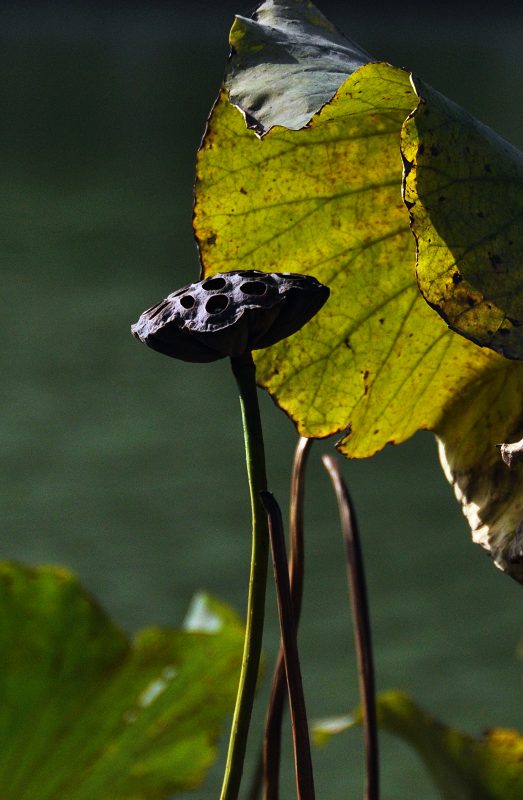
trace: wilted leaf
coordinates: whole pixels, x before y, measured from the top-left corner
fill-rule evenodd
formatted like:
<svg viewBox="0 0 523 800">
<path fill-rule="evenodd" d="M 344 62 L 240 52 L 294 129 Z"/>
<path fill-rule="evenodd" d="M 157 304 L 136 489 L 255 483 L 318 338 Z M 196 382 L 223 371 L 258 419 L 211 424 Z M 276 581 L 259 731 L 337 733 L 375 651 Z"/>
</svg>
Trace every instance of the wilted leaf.
<svg viewBox="0 0 523 800">
<path fill-rule="evenodd" d="M 523 795 L 523 737 L 518 731 L 498 728 L 489 731 L 479 738 L 475 738 L 443 724 L 416 705 L 409 696 L 401 692 L 391 691 L 379 695 L 377 700 L 378 722 L 382 729 L 401 737 L 416 750 L 430 772 L 443 800 L 520 800 Z M 330 718 L 316 722 L 312 727 L 313 740 L 320 745 L 326 744 L 331 737 L 361 723 L 361 712 L 357 711 L 354 715 Z"/>
<path fill-rule="evenodd" d="M 425 298 L 443 317 L 453 329 L 479 344 L 488 346 L 510 358 L 523 359 L 523 240 L 521 224 L 523 213 L 523 154 L 446 98 L 416 79 L 415 86 L 421 102 L 404 127 L 402 149 L 406 161 L 405 198 L 411 210 L 414 231 L 418 244 L 418 275 L 420 288 Z"/>
<path fill-rule="evenodd" d="M 480 381 L 470 384 L 465 395 L 460 395 L 447 411 L 436 431 L 439 438 L 440 459 L 447 478 L 454 487 L 456 495 L 471 528 L 473 539 L 490 553 L 496 565 L 523 583 L 523 467 L 520 463 L 510 470 L 502 459 L 497 445 L 509 441 L 517 441 L 523 434 L 522 398 L 523 394 L 523 365 L 504 360 L 496 370 L 489 370 Z"/>
<path fill-rule="evenodd" d="M 523 462 L 523 439 L 516 442 L 502 443 L 499 446 L 502 459 L 510 469 L 516 465 Z"/>
<path fill-rule="evenodd" d="M 403 161 L 400 146 L 403 131 L 403 153 L 415 164 L 415 130 L 412 115 L 419 103 L 408 72 L 388 64 L 368 63 L 350 74 L 334 95 L 299 131 L 272 126 L 292 107 L 292 96 L 260 93 L 251 62 L 266 59 L 275 86 L 290 85 L 293 97 L 311 92 L 309 69 L 318 83 L 323 68 L 331 92 L 334 78 L 322 61 L 305 48 L 301 60 L 297 59 L 298 36 L 285 59 L 276 17 L 291 13 L 299 17 L 310 3 L 265 3 L 257 10 L 258 20 L 270 13 L 273 26 L 262 34 L 279 46 L 250 53 L 250 27 L 243 24 L 242 52 L 250 54 L 248 64 L 236 55 L 228 82 L 232 94 L 241 83 L 241 101 L 249 121 L 258 107 L 263 110 L 262 130 L 270 129 L 260 141 L 223 93 L 215 106 L 198 159 L 194 225 L 205 275 L 232 269 L 310 273 L 331 288 L 331 298 L 317 316 L 295 336 L 256 355 L 258 380 L 297 424 L 300 433 L 318 438 L 343 431 L 338 447 L 347 457 L 367 457 L 391 442 L 399 443 L 421 428 L 438 431 L 446 445 L 449 476 L 457 486 L 461 481 L 461 462 L 453 454 L 455 443 L 463 438 L 461 419 L 476 414 L 479 395 L 493 408 L 483 416 L 492 422 L 478 430 L 469 427 L 470 449 L 479 460 L 466 468 L 481 474 L 481 480 L 468 481 L 464 509 L 481 544 L 494 555 L 496 563 L 519 580 L 521 573 L 518 545 L 520 490 L 515 478 L 502 474 L 503 500 L 491 482 L 500 480 L 497 443 L 512 440 L 521 416 L 513 395 L 510 402 L 498 401 L 493 385 L 505 381 L 511 386 L 519 382 L 519 366 L 453 332 L 422 298 L 416 280 L 416 243 L 409 226 L 409 210 L 402 200 Z M 424 109 L 438 109 L 439 96 L 426 90 Z M 442 263 L 447 263 L 452 244 L 440 243 Z M 411 166 L 407 188 L 410 207 L 415 168 Z M 297 125 L 304 113 L 302 108 L 286 125 Z M 306 19 L 299 30 L 305 40 L 310 25 Z M 418 224 L 418 238 L 425 234 Z"/>
<path fill-rule="evenodd" d="M 199 598 L 200 618 L 214 619 L 213 631 L 193 624 L 190 632 L 148 628 L 131 641 L 117 628 L 67 571 L 50 567 L 33 569 L 5 563 L 0 564 L 0 795 L 5 800 L 158 800 L 199 785 L 216 754 L 215 742 L 226 714 L 232 709 L 241 657 L 243 632 L 237 618 L 219 603 L 203 596 Z"/>
</svg>

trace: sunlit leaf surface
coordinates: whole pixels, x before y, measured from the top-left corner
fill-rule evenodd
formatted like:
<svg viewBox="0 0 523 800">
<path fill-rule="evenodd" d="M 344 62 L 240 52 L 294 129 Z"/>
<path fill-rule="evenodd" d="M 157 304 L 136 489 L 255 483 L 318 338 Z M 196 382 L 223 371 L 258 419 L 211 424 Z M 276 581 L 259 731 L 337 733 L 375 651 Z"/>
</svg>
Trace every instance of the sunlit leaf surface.
<svg viewBox="0 0 523 800">
<path fill-rule="evenodd" d="M 523 737 L 518 731 L 498 728 L 490 730 L 478 739 L 443 724 L 416 705 L 408 696 L 400 692 L 391 691 L 378 696 L 378 721 L 381 728 L 403 739 L 416 750 L 428 769 L 443 800 L 519 800 L 523 795 Z M 331 737 L 361 723 L 361 714 L 358 710 L 354 715 L 330 718 L 316 722 L 312 727 L 313 740 L 319 745 L 325 745 Z M 412 789 L 407 784 L 405 789 L 407 797 Z"/>
<path fill-rule="evenodd" d="M 257 353 L 258 378 L 297 423 L 301 433 L 318 437 L 350 429 L 340 448 L 350 456 L 368 456 L 391 441 L 400 442 L 422 427 L 434 427 L 459 384 L 468 382 L 498 357 L 453 334 L 420 296 L 415 277 L 415 244 L 401 195 L 402 164 L 399 149 L 400 127 L 416 101 L 407 73 L 385 64 L 370 64 L 357 71 L 343 85 L 335 97 L 301 132 L 274 127 L 261 141 L 247 128 L 241 116 L 223 94 L 213 113 L 199 160 L 195 226 L 206 274 L 233 269 L 254 269 L 310 273 L 331 288 L 331 297 L 322 311 L 299 333 L 274 348 Z"/>
<path fill-rule="evenodd" d="M 505 472 L 495 445 L 520 431 L 520 412 L 513 393 L 509 402 L 502 387 L 520 382 L 520 366 L 452 331 L 420 293 L 416 273 L 416 238 L 420 249 L 420 271 L 429 258 L 442 270 L 449 268 L 456 239 L 435 241 L 430 216 L 415 193 L 426 179 L 441 178 L 437 163 L 443 158 L 437 148 L 422 147 L 417 138 L 424 119 L 454 107 L 428 88 L 421 106 L 409 72 L 383 63 L 352 64 L 342 57 L 348 76 L 334 95 L 297 131 L 276 125 L 284 113 L 287 128 L 304 124 L 303 108 L 296 110 L 293 100 L 313 91 L 309 71 L 317 84 L 324 69 L 327 87 L 333 92 L 333 76 L 323 48 L 313 54 L 305 45 L 309 36 L 321 38 L 321 26 L 310 32 L 311 3 L 267 2 L 258 9 L 255 29 L 240 19 L 232 29 L 234 52 L 228 84 L 232 96 L 238 85 L 248 124 L 265 134 L 257 137 L 223 91 L 213 110 L 198 159 L 194 224 L 205 275 L 236 269 L 309 273 L 331 288 L 331 298 L 317 316 L 292 338 L 255 354 L 258 379 L 306 436 L 323 437 L 340 431 L 339 449 L 349 457 L 368 457 L 390 442 L 399 443 L 422 427 L 439 432 L 445 445 L 444 465 L 478 541 L 494 557 L 495 563 L 520 581 L 522 574 L 519 542 L 521 481 Z M 476 255 L 487 252 L 487 242 L 479 243 L 478 215 L 468 224 L 470 177 L 461 191 L 469 135 L 481 136 L 482 127 L 472 122 L 463 132 L 465 145 L 456 160 L 446 156 L 448 190 L 458 187 L 457 199 L 438 200 L 438 207 L 454 208 L 462 230 L 470 230 Z M 289 85 L 290 94 L 261 88 L 254 78 L 265 58 L 275 87 Z M 477 459 L 463 467 L 463 421 L 476 416 L 487 422 L 467 428 L 467 451 Z M 289 31 L 288 14 L 299 18 L 300 41 L 282 38 L 281 30 Z M 256 48 L 259 26 L 267 13 L 274 28 L 263 28 L 263 38 L 275 45 Z M 460 135 L 458 111 L 452 137 L 439 145 L 448 151 Z M 445 122 L 432 133 L 442 138 L 448 126 Z M 508 230 L 506 215 L 495 223 Z M 300 60 L 295 57 L 301 43 L 304 47 Z M 474 182 L 484 191 L 483 177 Z M 453 277 L 453 287 L 466 283 Z M 407 179 L 402 197 L 404 167 Z"/>
<path fill-rule="evenodd" d="M 226 715 L 232 708 L 241 657 L 243 631 L 236 617 L 219 603 L 201 595 L 189 618 L 189 630 L 145 629 L 131 642 L 86 593 L 70 573 L 54 567 L 30 568 L 4 563 L 0 567 L 0 795 L 5 800 L 159 800 L 199 785 L 216 754 L 216 740 Z"/>
</svg>

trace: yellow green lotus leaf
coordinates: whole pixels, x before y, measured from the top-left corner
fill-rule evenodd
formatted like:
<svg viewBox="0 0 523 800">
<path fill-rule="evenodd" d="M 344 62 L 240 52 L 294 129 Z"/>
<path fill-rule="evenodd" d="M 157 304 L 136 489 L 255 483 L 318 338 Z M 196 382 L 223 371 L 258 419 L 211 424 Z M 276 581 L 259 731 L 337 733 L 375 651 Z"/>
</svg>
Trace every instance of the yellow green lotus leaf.
<svg viewBox="0 0 523 800">
<path fill-rule="evenodd" d="M 407 72 L 385 64 L 371 63 L 354 72 L 304 130 L 291 131 L 274 126 L 261 140 L 247 127 L 240 112 L 228 102 L 225 91 L 215 106 L 198 160 L 194 225 L 206 276 L 230 269 L 254 269 L 312 274 L 331 288 L 331 297 L 322 311 L 301 331 L 280 344 L 256 354 L 258 380 L 295 421 L 301 434 L 319 437 L 339 431 L 347 432 L 339 448 L 349 456 L 369 456 L 391 441 L 401 442 L 420 428 L 434 428 L 456 391 L 499 360 L 499 356 L 456 336 L 420 296 L 415 277 L 415 244 L 401 195 L 402 164 L 399 149 L 399 130 L 416 102 Z"/>
<path fill-rule="evenodd" d="M 523 795 L 523 736 L 516 730 L 499 728 L 493 729 L 476 738 L 441 723 L 415 704 L 408 695 L 396 690 L 380 694 L 377 699 L 378 721 L 380 728 L 400 737 L 415 749 L 430 773 L 443 800 L 520 800 Z M 361 711 L 357 710 L 355 714 L 329 718 L 314 723 L 312 727 L 313 740 L 319 745 L 325 745 L 331 737 L 361 723 Z M 410 787 L 406 785 L 405 790 L 407 797 Z"/>
<path fill-rule="evenodd" d="M 308 0 L 265 0 L 250 19 L 238 18 L 231 32 L 232 53 L 226 86 L 213 109 L 197 163 L 194 227 L 205 275 L 235 269 L 307 273 L 329 286 L 332 296 L 317 316 L 291 338 L 255 354 L 258 379 L 304 435 L 318 438 L 341 432 L 338 448 L 349 457 L 368 457 L 390 442 L 400 443 L 422 427 L 439 433 L 443 463 L 477 540 L 509 574 L 521 581 L 523 558 L 519 529 L 523 524 L 523 488 L 517 472 L 510 473 L 500 459 L 496 444 L 513 440 L 520 427 L 520 367 L 493 350 L 508 351 L 467 330 L 468 339 L 449 329 L 445 313 L 428 291 L 439 291 L 439 277 L 453 286 L 452 304 L 459 296 L 478 317 L 465 316 L 476 327 L 495 311 L 493 303 L 468 299 L 482 268 L 473 266 L 478 258 L 496 262 L 491 248 L 493 231 L 516 253 L 523 241 L 507 208 L 518 208 L 517 176 L 508 179 L 514 153 L 490 132 L 400 68 L 365 60 L 364 52 L 322 19 Z M 498 202 L 504 185 L 507 204 L 487 223 L 485 187 L 495 190 L 493 201 Z M 517 313 L 496 326 L 497 338 L 517 343 Z M 458 230 L 465 236 L 459 273 L 454 268 Z M 487 161 L 484 152 L 493 146 L 499 157 Z M 504 291 L 500 263 L 496 263 L 500 291 Z M 422 294 L 416 272 L 417 253 Z"/>
</svg>

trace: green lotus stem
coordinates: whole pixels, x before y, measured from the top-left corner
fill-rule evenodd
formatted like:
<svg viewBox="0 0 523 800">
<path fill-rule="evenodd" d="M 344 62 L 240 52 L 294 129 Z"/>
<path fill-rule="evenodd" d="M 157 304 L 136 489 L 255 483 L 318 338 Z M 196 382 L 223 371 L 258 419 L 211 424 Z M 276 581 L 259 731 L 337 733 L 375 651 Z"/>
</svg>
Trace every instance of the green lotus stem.
<svg viewBox="0 0 523 800">
<path fill-rule="evenodd" d="M 220 800 L 237 800 L 242 776 L 248 734 L 259 669 L 263 631 L 268 564 L 269 538 L 267 515 L 260 498 L 260 492 L 267 490 L 264 447 L 255 376 L 255 368 L 251 353 L 242 356 L 230 360 L 239 390 L 244 432 L 247 468 L 252 512 L 252 544 L 246 628 L 243 658 L 236 703 L 233 718 L 224 777 Z"/>
</svg>

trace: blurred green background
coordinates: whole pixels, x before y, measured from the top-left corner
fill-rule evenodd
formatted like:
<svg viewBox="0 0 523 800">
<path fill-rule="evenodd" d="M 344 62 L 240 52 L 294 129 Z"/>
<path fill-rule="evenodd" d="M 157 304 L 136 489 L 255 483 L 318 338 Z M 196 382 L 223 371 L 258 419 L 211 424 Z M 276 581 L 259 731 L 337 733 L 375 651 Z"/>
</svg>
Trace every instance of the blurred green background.
<svg viewBox="0 0 523 800">
<path fill-rule="evenodd" d="M 190 226 L 195 153 L 224 70 L 232 14 L 250 10 L 237 2 L 195 2 L 171 3 L 3 3 L 1 37 L 2 299 L 2 559 L 65 564 L 75 571 L 128 632 L 149 624 L 179 625 L 193 592 L 203 587 L 244 611 L 249 553 L 249 513 L 240 420 L 234 383 L 226 361 L 206 366 L 177 363 L 151 352 L 131 338 L 128 328 L 145 308 L 199 275 L 198 260 Z M 520 587 L 497 571 L 470 538 L 468 529 L 439 467 L 432 435 L 422 434 L 365 462 L 345 462 L 345 473 L 358 508 L 367 564 L 379 688 L 405 688 L 436 715 L 473 733 L 494 724 L 521 727 L 521 667 L 515 653 L 521 634 Z M 320 8 L 335 24 L 375 56 L 408 67 L 519 146 L 523 146 L 521 16 L 509 6 L 430 6 L 432 10 L 367 2 L 362 8 L 325 0 Z M 334 500 L 318 459 L 334 442 L 320 442 L 313 451 L 308 498 L 308 573 L 301 642 L 305 684 L 311 717 L 343 712 L 358 702 L 342 547 Z M 352 732 L 315 755 L 318 796 L 325 800 L 361 796 L 362 768 L 359 732 Z M 382 736 L 384 797 L 388 800 L 432 800 L 437 796 L 418 761 L 401 742 Z M 271 487 L 285 505 L 295 434 L 292 424 L 262 395 Z M 270 664 L 279 638 L 271 589 L 265 650 Z M 204 800 L 217 798 L 221 762 L 195 796 Z M 287 747 L 285 798 L 293 796 L 291 754 Z M 262 718 L 267 685 L 260 694 L 257 725 Z"/>
</svg>

